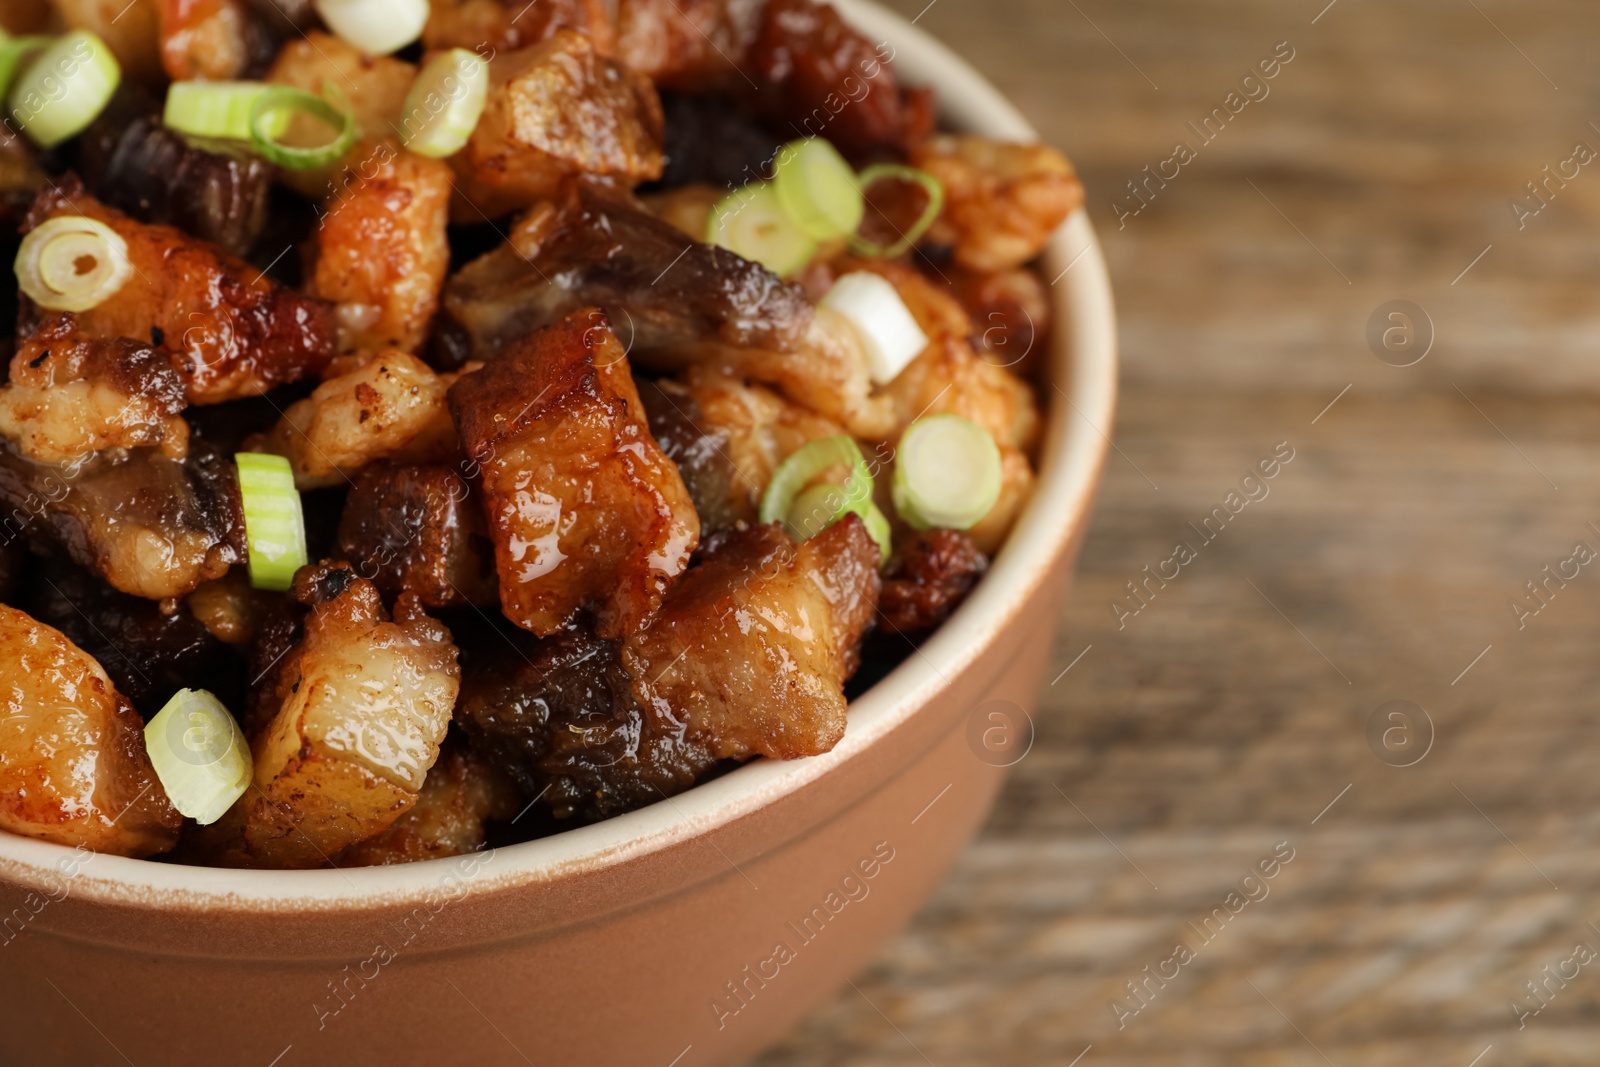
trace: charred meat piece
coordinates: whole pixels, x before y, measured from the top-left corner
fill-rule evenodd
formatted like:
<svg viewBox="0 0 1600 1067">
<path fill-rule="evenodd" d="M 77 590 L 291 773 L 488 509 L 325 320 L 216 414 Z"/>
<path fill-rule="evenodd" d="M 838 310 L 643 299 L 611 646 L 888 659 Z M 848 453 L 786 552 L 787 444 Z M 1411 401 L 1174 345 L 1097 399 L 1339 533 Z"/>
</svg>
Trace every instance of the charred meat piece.
<svg viewBox="0 0 1600 1067">
<path fill-rule="evenodd" d="M 274 716 L 251 737 L 255 784 L 214 828 L 205 841 L 216 860 L 229 865 L 292 868 L 321 866 L 340 850 L 385 830 L 415 804 L 446 732 L 460 684 L 457 650 L 446 627 L 424 614 L 413 598 L 402 598 L 390 622 L 376 588 L 342 563 L 303 568 L 296 577 L 294 597 L 311 608 L 301 639 L 291 648 L 274 677 Z"/>
<path fill-rule="evenodd" d="M 155 600 L 182 596 L 245 559 L 246 545 L 237 479 L 226 457 L 196 438 L 186 460 L 178 461 L 154 449 L 110 450 L 61 465 L 41 464 L 20 456 L 9 446 L 0 446 L 0 534 L 8 539 L 24 532 L 40 549 L 63 551 L 76 563 L 93 571 L 122 592 Z"/>
<path fill-rule="evenodd" d="M 168 77 L 175 81 L 192 79 L 229 80 L 243 77 L 257 58 L 271 53 L 273 42 L 265 27 L 257 22 L 256 15 L 243 0 L 157 0 L 159 32 L 162 65 Z"/>
<path fill-rule="evenodd" d="M 662 110 L 654 89 L 646 78 L 601 53 L 589 37 L 564 29 L 536 46 L 498 55 L 491 64 L 488 103 L 466 147 L 451 157 L 462 195 L 451 214 L 457 222 L 476 223 L 518 210 L 555 195 L 568 177 L 581 174 L 612 179 L 628 187 L 662 176 Z"/>
<path fill-rule="evenodd" d="M 60 464 L 102 449 L 159 446 L 169 456 L 181 460 L 188 450 L 188 429 L 181 416 L 186 403 L 184 383 L 165 353 L 129 338 L 84 337 L 69 312 L 45 321 L 24 341 L 11 361 L 9 382 L 0 388 L 0 435 L 12 441 L 23 456 L 43 463 Z"/>
<path fill-rule="evenodd" d="M 511 241 L 467 265 L 446 283 L 445 311 L 470 336 L 473 358 L 488 359 L 533 330 L 583 306 L 604 307 L 631 352 L 658 353 L 704 342 L 787 353 L 799 347 L 812 317 L 812 307 L 802 291 L 764 268 L 722 248 L 690 240 L 677 228 L 635 207 L 584 186 L 561 210 L 537 210 L 512 233 Z"/>
<path fill-rule="evenodd" d="M 324 213 L 315 237 L 316 262 L 307 292 L 336 304 L 342 350 L 394 348 L 415 352 L 425 338 L 450 261 L 447 227 L 452 172 L 445 163 L 382 144 L 360 165 L 363 169 L 324 202 Z"/>
<path fill-rule="evenodd" d="M 617 0 L 617 55 L 631 68 L 651 78 L 659 86 L 691 91 L 747 89 L 746 76 L 739 67 L 759 31 L 764 0 Z"/>
<path fill-rule="evenodd" d="M 154 601 L 119 592 L 86 570 L 57 561 L 46 566 L 27 606 L 34 618 L 57 629 L 100 663 L 115 685 L 146 719 L 152 717 L 179 688 L 206 688 L 226 701 L 242 696 L 242 689 L 227 674 L 240 663 L 184 606 L 168 614 Z"/>
<path fill-rule="evenodd" d="M 144 222 L 174 225 L 195 238 L 213 243 L 232 256 L 244 256 L 265 228 L 273 168 L 259 157 L 227 142 L 203 142 L 164 127 L 154 110 L 145 111 L 132 102 L 108 109 L 83 137 L 79 161 L 86 187 L 101 201 Z"/>
<path fill-rule="evenodd" d="M 585 628 L 567 631 L 541 642 L 526 659 L 503 654 L 468 672 L 455 717 L 480 754 L 513 777 L 529 797 L 540 796 L 558 818 L 600 819 L 642 806 L 686 790 L 716 762 L 709 745 L 690 736 L 683 718 L 665 704 L 642 704 L 635 695 L 633 678 L 622 665 L 619 643 L 598 638 Z"/>
<path fill-rule="evenodd" d="M 768 176 L 782 142 L 754 121 L 743 116 L 727 96 L 669 93 L 662 95 L 665 128 L 663 185 L 669 188 L 703 182 L 717 187 L 722 192 Z"/>
<path fill-rule="evenodd" d="M 543 0 L 530 6 L 523 0 L 433 0 L 422 38 L 425 49 L 432 51 L 458 47 L 473 50 L 488 57 L 538 44 L 561 30 L 575 31 L 588 37 L 602 55 L 612 55 L 614 46 L 614 32 L 606 0 Z"/>
<path fill-rule="evenodd" d="M 276 425 L 257 444 L 260 449 L 288 457 L 301 490 L 343 485 L 369 462 L 390 457 L 421 461 L 450 458 L 457 450 L 454 430 L 445 395 L 456 375 L 440 375 L 416 358 L 396 349 L 377 353 L 352 370 L 323 382 L 309 397 L 290 406 Z"/>
<path fill-rule="evenodd" d="M 172 807 L 146 755 L 140 718 L 97 662 L 58 631 L 13 608 L 0 606 L 0 829 L 20 835 L 111 854 L 142 857 L 169 850 L 176 843 L 183 819 Z"/>
<path fill-rule="evenodd" d="M 798 128 L 808 135 L 823 134 L 848 155 L 863 156 L 878 150 L 902 147 L 932 131 L 933 111 L 926 94 L 902 92 L 889 65 L 894 51 L 886 45 L 877 45 L 846 22 L 831 5 L 810 0 L 769 0 L 763 12 L 759 33 L 749 51 L 747 65 L 759 87 L 763 114 L 780 129 Z"/>
<path fill-rule="evenodd" d="M 427 773 L 416 803 L 385 830 L 344 850 L 333 859 L 336 867 L 375 866 L 463 855 L 481 849 L 485 843 L 485 822 L 513 819 L 523 805 L 515 788 L 483 760 L 447 743 L 436 763 Z"/>
<path fill-rule="evenodd" d="M 668 458 L 677 464 L 700 517 L 703 533 L 758 521 L 759 500 L 779 463 L 810 441 L 844 432 L 837 423 L 815 414 L 758 385 L 746 385 L 742 380 L 692 368 L 685 384 L 668 379 L 640 384 L 640 395 L 649 418 L 651 430 Z"/>
<path fill-rule="evenodd" d="M 880 623 L 886 631 L 901 633 L 915 633 L 932 629 L 940 625 L 963 600 L 987 568 L 987 560 L 969 536 L 959 531 L 936 529 L 917 533 L 898 549 L 885 577 L 880 602 Z"/>
<path fill-rule="evenodd" d="M 77 314 L 77 326 L 87 336 L 145 338 L 158 330 L 185 380 L 190 403 L 205 404 L 259 394 L 273 387 L 317 374 L 333 355 L 335 338 L 333 307 L 273 283 L 255 268 L 171 227 L 138 222 L 90 197 L 75 178 L 41 193 L 28 217 L 28 229 L 57 215 L 85 215 L 107 224 L 125 240 L 133 270 L 122 288 L 93 309 Z"/>
<path fill-rule="evenodd" d="M 851 515 L 797 546 L 775 524 L 722 532 L 709 542 L 699 563 L 675 585 L 652 626 L 627 640 L 622 658 L 643 703 L 686 723 L 690 736 L 707 742 L 717 758 L 793 758 L 828 752 L 844 734 L 846 709 L 843 685 L 859 664 L 859 644 L 873 621 L 879 593 L 879 550 L 858 516 Z"/>
<path fill-rule="evenodd" d="M 430 608 L 495 604 L 498 590 L 493 551 L 479 502 L 469 499 L 471 488 L 457 468 L 443 464 L 400 466 L 377 464 L 359 473 L 349 493 L 338 534 L 339 553 L 388 597 L 411 591 Z"/>
<path fill-rule="evenodd" d="M 683 571 L 699 539 L 699 522 L 678 470 L 651 437 L 625 354 L 603 312 L 589 308 L 535 334 L 483 370 L 464 376 L 450 389 L 449 402 L 466 453 L 480 466 L 486 514 L 495 550 L 502 609 L 507 618 L 535 634 L 548 635 L 564 627 L 579 608 L 593 611 L 600 635 L 613 638 L 635 631 L 654 613 L 669 583 Z"/>
</svg>

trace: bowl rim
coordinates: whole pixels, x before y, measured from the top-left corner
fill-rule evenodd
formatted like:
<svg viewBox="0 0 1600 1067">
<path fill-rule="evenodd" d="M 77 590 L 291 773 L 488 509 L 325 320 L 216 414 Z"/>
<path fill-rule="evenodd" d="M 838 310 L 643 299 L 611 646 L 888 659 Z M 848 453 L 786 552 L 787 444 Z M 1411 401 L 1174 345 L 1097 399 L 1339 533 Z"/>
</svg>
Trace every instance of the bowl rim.
<svg viewBox="0 0 1600 1067">
<path fill-rule="evenodd" d="M 910 656 L 851 704 L 846 735 L 831 753 L 794 761 L 758 760 L 666 800 L 595 824 L 493 850 L 494 874 L 474 878 L 468 891 L 475 895 L 613 865 L 688 841 L 808 786 L 915 715 L 990 649 L 995 637 L 1055 570 L 1053 566 L 1087 524 L 1101 468 L 1108 452 L 1117 391 L 1116 318 L 1106 264 L 1086 211 L 1080 208 L 1054 235 L 1044 256 L 1055 320 L 1048 378 L 1052 386 L 1035 493 L 985 577 L 958 611 Z M 414 904 L 439 889 L 441 875 L 456 868 L 459 857 L 377 867 L 291 871 L 263 871 L 197 867 L 96 854 L 87 862 L 75 861 L 73 848 L 0 831 L 0 882 L 38 886 L 73 862 L 73 897 L 148 910 L 327 911 Z M 942 117 L 952 126 L 1010 140 L 1037 140 L 1037 132 L 996 88 L 941 41 L 873 0 L 830 0 L 852 24 L 889 45 L 897 71 L 909 82 L 934 86 Z"/>
</svg>

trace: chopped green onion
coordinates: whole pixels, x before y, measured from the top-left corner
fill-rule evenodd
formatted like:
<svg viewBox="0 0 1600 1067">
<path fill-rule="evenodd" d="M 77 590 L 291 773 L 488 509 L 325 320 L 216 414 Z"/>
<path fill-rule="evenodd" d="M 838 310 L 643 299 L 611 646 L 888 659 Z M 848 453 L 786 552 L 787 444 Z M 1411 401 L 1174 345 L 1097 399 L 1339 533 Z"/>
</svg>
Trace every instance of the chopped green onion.
<svg viewBox="0 0 1600 1067">
<path fill-rule="evenodd" d="M 770 184 L 763 182 L 753 182 L 729 194 L 714 206 L 709 220 L 707 241 L 728 249 L 747 260 L 759 263 L 781 276 L 789 274 L 805 266 L 816 251 L 816 242 L 802 231 L 782 208 Z"/>
<path fill-rule="evenodd" d="M 453 48 L 432 58 L 418 75 L 406 97 L 401 132 L 406 147 L 415 153 L 435 158 L 450 156 L 465 146 L 477 125 L 487 102 L 489 64 L 479 55 L 466 49 Z"/>
<path fill-rule="evenodd" d="M 64 215 L 45 220 L 24 236 L 13 266 L 20 289 L 35 303 L 50 310 L 79 312 L 94 308 L 123 287 L 132 271 L 125 240 L 106 224 L 84 216 Z"/>
<path fill-rule="evenodd" d="M 249 133 L 255 150 L 268 161 L 292 169 L 314 169 L 332 164 L 343 158 L 360 135 L 360 127 L 348 109 L 341 109 L 323 98 L 301 89 L 285 86 L 272 86 L 253 101 L 249 115 Z M 313 147 L 299 147 L 282 144 L 277 138 L 281 133 L 284 119 L 290 112 L 310 116 L 336 131 L 333 139 L 325 144 Z"/>
<path fill-rule="evenodd" d="M 430 13 L 429 0 L 316 0 L 315 8 L 332 31 L 346 41 L 370 55 L 387 55 L 414 42 L 421 35 Z"/>
<path fill-rule="evenodd" d="M 875 503 L 869 501 L 867 507 L 860 513 L 864 521 L 869 534 L 880 548 L 880 566 L 889 560 L 892 548 L 892 528 L 889 520 Z"/>
<path fill-rule="evenodd" d="M 781 462 L 763 494 L 759 514 L 761 523 L 783 522 L 786 533 L 796 541 L 808 539 L 849 513 L 859 514 L 865 521 L 869 532 L 880 547 L 883 560 L 888 558 L 890 537 L 888 521 L 873 502 L 874 481 L 860 449 L 854 439 L 843 433 L 810 442 Z M 844 485 L 808 484 L 831 468 L 841 466 L 849 469 Z"/>
<path fill-rule="evenodd" d="M 989 432 L 971 420 L 954 414 L 939 414 L 914 421 L 901 436 L 892 485 L 894 508 L 907 523 L 919 529 L 943 528 L 966 530 L 979 522 L 995 505 L 1002 485 L 1002 463 L 999 450 Z"/>
<path fill-rule="evenodd" d="M 819 242 L 850 236 L 860 227 L 865 211 L 864 198 L 855 173 L 831 143 L 822 138 L 814 137 L 791 142 L 777 154 L 773 187 L 780 205 L 802 232 Z"/>
<path fill-rule="evenodd" d="M 836 312 L 850 322 L 862 343 L 872 381 L 880 385 L 890 382 L 929 345 L 929 340 L 892 283 L 880 275 L 869 271 L 859 271 L 840 276 L 818 305 Z"/>
<path fill-rule="evenodd" d="M 29 137 L 41 147 L 50 148 L 80 133 L 99 115 L 120 83 L 121 70 L 109 47 L 96 35 L 86 30 L 74 30 L 54 39 L 29 58 L 12 84 L 7 99 L 7 110 Z"/>
<path fill-rule="evenodd" d="M 797 496 L 784 518 L 785 529 L 797 540 L 807 540 L 851 512 L 845 488 L 837 485 L 819 484 L 806 489 Z"/>
<path fill-rule="evenodd" d="M 253 776 L 252 753 L 236 720 L 214 695 L 205 690 L 180 689 L 144 728 L 145 745 L 152 765 L 171 803 L 180 813 L 205 826 L 219 819 L 247 789 Z"/>
<path fill-rule="evenodd" d="M 242 499 L 248 546 L 248 566 L 252 585 L 258 588 L 281 591 L 289 589 L 296 571 L 307 563 L 308 556 L 301 501 L 288 460 L 280 456 L 261 453 L 240 453 L 235 456 Z"/>
<path fill-rule="evenodd" d="M 864 192 L 879 180 L 895 179 L 920 185 L 926 191 L 927 203 L 921 216 L 902 236 L 900 240 L 889 246 L 881 246 L 859 237 L 852 238 L 851 249 L 861 255 L 882 258 L 895 258 L 912 248 L 936 221 L 942 209 L 944 201 L 944 190 L 938 179 L 923 170 L 900 164 L 877 164 L 864 169 L 859 176 L 860 189 Z"/>
<path fill-rule="evenodd" d="M 3 99 L 23 63 L 33 52 L 49 43 L 51 38 L 44 36 L 28 36 L 13 38 L 8 37 L 0 38 L 0 99 Z"/>
<path fill-rule="evenodd" d="M 265 82 L 192 80 L 175 82 L 169 87 L 164 107 L 163 124 L 173 130 L 196 136 L 236 140 L 251 140 L 251 113 L 256 102 L 273 87 Z M 287 129 L 291 116 L 286 110 L 273 111 L 265 126 L 273 137 L 281 136 Z"/>
</svg>

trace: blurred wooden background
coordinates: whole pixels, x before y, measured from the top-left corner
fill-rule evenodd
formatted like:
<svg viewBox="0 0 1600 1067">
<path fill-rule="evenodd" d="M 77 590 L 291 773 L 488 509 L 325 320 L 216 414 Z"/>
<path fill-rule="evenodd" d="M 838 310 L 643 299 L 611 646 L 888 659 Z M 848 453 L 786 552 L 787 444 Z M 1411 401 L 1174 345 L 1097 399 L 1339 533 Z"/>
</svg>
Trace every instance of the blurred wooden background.
<svg viewBox="0 0 1600 1067">
<path fill-rule="evenodd" d="M 1593 770 L 1600 733 L 1600 567 L 1585 567 L 1520 628 L 1510 601 L 1584 543 L 1600 550 L 1600 241 L 1600 160 L 1543 187 L 1549 204 L 1521 228 L 1508 202 L 1600 138 L 1600 7 L 1582 0 L 1218 0 L 889 0 L 974 61 L 1082 170 L 1117 288 L 1125 363 L 1117 443 L 1058 649 L 1056 672 L 1090 650 L 1045 693 L 1034 750 L 1019 765 L 988 827 L 935 900 L 864 976 L 758 1063 L 763 1067 L 890 1065 L 1516 1065 L 1593 1063 L 1600 1043 L 1600 962 L 1569 963 L 1580 943 L 1600 951 L 1600 777 Z M 1153 566 L 1280 441 L 1296 459 L 1123 630 L 1107 606 L 1148 563 Z M 1295 58 L 1122 230 L 1110 204 L 1146 164 L 1156 165 L 1282 41 Z M 1123 1027 L 1110 1005 L 1163 960 L 1279 841 L 1295 851 L 1262 900 L 1249 904 Z M 1437 338 L 1421 363 L 1400 369 L 1376 359 L 1365 336 L 1373 311 L 1400 298 L 1425 308 Z M 1435 736 L 1420 763 L 1394 768 L 1368 742 L 1369 718 L 1391 699 L 1425 708 Z"/>
</svg>

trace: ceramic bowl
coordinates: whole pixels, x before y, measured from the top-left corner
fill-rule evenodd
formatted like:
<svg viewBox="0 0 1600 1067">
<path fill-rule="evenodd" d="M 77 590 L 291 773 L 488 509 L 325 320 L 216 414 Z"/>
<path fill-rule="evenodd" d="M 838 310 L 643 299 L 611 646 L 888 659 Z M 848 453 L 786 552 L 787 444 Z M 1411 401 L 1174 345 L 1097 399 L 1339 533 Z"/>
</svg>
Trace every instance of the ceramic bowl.
<svg viewBox="0 0 1600 1067">
<path fill-rule="evenodd" d="M 344 871 L 251 872 L 193 868 L 97 855 L 0 833 L 0 1062 L 33 1066 L 125 1063 L 169 1067 L 434 1064 L 689 1067 L 738 1063 L 776 1039 L 870 960 L 927 898 L 982 822 L 1009 766 L 1026 753 L 1033 710 L 1108 443 L 1115 397 L 1114 315 L 1104 262 L 1082 211 L 1055 236 L 1046 264 L 1058 315 L 1039 490 L 987 577 L 948 623 L 852 706 L 847 736 L 830 755 L 790 762 L 756 762 L 665 802 L 592 826 L 459 859 Z M 892 46 L 903 78 L 937 88 L 943 120 L 952 127 L 1018 140 L 1036 136 L 1012 106 L 952 52 L 898 17 L 860 0 L 834 0 L 856 26 Z"/>
</svg>

